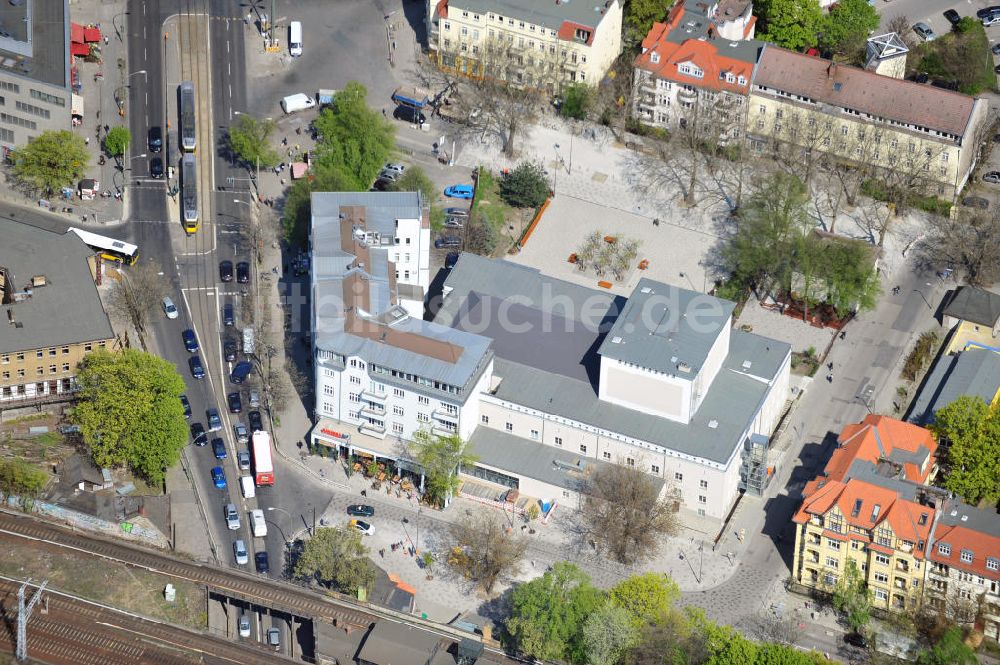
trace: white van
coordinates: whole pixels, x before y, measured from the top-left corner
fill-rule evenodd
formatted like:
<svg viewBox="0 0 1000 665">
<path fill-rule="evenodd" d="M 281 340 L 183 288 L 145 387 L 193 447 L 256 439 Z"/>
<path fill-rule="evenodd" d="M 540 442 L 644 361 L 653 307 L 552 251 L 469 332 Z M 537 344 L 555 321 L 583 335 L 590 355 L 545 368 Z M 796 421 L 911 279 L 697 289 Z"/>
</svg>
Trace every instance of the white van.
<svg viewBox="0 0 1000 665">
<path fill-rule="evenodd" d="M 302 38 L 302 26 L 300 21 L 291 21 L 289 28 L 289 51 L 291 56 L 296 57 L 301 56 L 303 51 Z"/>
<path fill-rule="evenodd" d="M 303 93 L 299 93 L 285 97 L 281 101 L 281 108 L 287 114 L 292 114 L 301 111 L 313 108 L 316 104 L 315 100 L 310 96 Z"/>
<path fill-rule="evenodd" d="M 255 485 L 253 477 L 248 475 L 240 477 L 240 484 L 243 497 L 248 499 L 255 497 Z"/>
<path fill-rule="evenodd" d="M 267 534 L 267 529 L 263 511 L 260 509 L 254 509 L 249 512 L 251 531 L 254 537 L 264 538 Z"/>
</svg>

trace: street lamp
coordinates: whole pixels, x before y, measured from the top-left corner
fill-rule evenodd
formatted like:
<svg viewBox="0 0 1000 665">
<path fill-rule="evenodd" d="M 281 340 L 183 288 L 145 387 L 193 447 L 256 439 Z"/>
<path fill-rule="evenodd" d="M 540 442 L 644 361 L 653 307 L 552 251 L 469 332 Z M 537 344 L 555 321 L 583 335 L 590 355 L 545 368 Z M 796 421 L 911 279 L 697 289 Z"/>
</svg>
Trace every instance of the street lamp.
<svg viewBox="0 0 1000 665">
<path fill-rule="evenodd" d="M 122 31 L 117 20 L 122 16 L 130 14 L 126 9 L 114 16 L 112 22 L 118 38 L 120 42 L 124 42 L 123 41 Z"/>
<path fill-rule="evenodd" d="M 933 307 L 932 306 L 926 297 L 920 289 L 919 289 L 914 288 L 913 291 L 918 293 L 921 297 L 927 306 L 929 310 L 933 311 Z"/>
<path fill-rule="evenodd" d="M 560 145 L 555 142 L 554 146 L 556 157 L 556 161 L 554 167 L 554 171 L 553 194 L 557 193 L 556 192 L 558 175 L 559 167 L 560 167 L 558 150 L 560 149 Z"/>
<path fill-rule="evenodd" d="M 290 513 L 283 509 L 273 506 L 266 508 L 268 512 L 274 511 L 278 511 L 284 514 L 288 517 L 289 521 L 289 529 L 288 533 L 291 533 L 291 527 L 293 523 L 293 519 Z M 284 531 L 282 531 L 282 536 L 287 548 L 289 541 Z M 279 527 L 279 531 L 281 531 L 280 526 Z"/>
</svg>

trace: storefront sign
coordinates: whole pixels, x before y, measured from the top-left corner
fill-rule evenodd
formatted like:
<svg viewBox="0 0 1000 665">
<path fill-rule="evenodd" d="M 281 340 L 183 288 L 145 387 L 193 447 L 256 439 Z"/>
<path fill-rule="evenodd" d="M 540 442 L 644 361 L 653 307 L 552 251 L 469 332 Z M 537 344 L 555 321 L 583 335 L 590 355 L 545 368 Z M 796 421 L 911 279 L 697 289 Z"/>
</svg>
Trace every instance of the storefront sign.
<svg viewBox="0 0 1000 665">
<path fill-rule="evenodd" d="M 350 434 L 346 433 L 342 433 L 326 428 L 321 428 L 320 430 L 322 434 L 348 442 L 350 439 Z"/>
</svg>

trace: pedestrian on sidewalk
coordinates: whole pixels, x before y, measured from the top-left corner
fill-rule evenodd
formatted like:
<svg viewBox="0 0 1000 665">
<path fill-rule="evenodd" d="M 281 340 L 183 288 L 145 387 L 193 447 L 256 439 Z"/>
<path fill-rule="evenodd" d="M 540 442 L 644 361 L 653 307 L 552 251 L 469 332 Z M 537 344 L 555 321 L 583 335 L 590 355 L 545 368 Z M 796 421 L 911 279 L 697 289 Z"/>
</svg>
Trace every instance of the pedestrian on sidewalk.
<svg viewBox="0 0 1000 665">
<path fill-rule="evenodd" d="M 90 137 L 88 136 L 86 137 L 85 138 L 85 145 L 89 146 L 90 141 Z"/>
<path fill-rule="evenodd" d="M 828 382 L 832 384 L 833 377 L 832 374 L 828 374 L 826 378 Z"/>
</svg>

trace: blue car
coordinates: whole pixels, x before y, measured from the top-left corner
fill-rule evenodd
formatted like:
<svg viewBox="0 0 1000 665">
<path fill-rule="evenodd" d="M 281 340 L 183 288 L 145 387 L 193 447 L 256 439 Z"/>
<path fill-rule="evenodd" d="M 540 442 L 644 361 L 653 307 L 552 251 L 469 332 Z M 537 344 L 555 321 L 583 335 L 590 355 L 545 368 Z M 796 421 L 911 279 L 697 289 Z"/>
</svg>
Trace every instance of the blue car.
<svg viewBox="0 0 1000 665">
<path fill-rule="evenodd" d="M 250 374 L 252 370 L 252 364 L 247 361 L 241 361 L 235 365 L 231 374 L 231 381 L 236 384 L 240 384 L 244 382 Z"/>
<path fill-rule="evenodd" d="M 472 199 L 474 191 L 472 185 L 452 185 L 444 189 L 444 196 L 463 199 Z"/>
<path fill-rule="evenodd" d="M 193 353 L 197 352 L 200 349 L 194 331 L 190 329 L 187 329 L 181 332 L 185 348 L 188 352 Z"/>
<path fill-rule="evenodd" d="M 196 355 L 189 358 L 189 364 L 193 378 L 200 380 L 205 378 L 205 374 L 204 367 L 199 356 Z"/>
<path fill-rule="evenodd" d="M 214 486 L 219 489 L 226 489 L 227 485 L 224 469 L 220 466 L 211 468 L 211 475 Z"/>
</svg>

